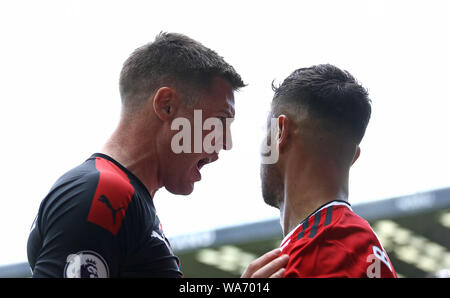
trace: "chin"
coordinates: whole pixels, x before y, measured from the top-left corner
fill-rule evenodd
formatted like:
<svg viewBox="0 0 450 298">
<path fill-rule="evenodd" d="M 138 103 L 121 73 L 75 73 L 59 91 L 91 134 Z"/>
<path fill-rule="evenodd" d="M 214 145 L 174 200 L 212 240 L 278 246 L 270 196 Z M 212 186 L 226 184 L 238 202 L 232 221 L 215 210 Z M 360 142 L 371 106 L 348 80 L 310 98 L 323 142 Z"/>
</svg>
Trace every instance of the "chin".
<svg viewBox="0 0 450 298">
<path fill-rule="evenodd" d="M 193 192 L 194 188 L 194 183 L 186 183 L 182 186 L 178 185 L 173 187 L 171 186 L 165 186 L 166 190 L 173 194 L 178 195 L 189 195 Z"/>
<path fill-rule="evenodd" d="M 276 195 L 272 193 L 267 192 L 263 190 L 263 199 L 266 204 L 270 206 L 275 208 L 280 209 L 279 203 L 280 201 L 278 197 L 276 197 Z"/>
<path fill-rule="evenodd" d="M 263 164 L 265 165 L 261 165 L 261 172 L 260 170 L 261 181 L 262 195 L 265 203 L 268 205 L 279 209 L 279 205 L 283 198 L 284 185 L 282 177 L 275 165 L 269 165 Z"/>
</svg>

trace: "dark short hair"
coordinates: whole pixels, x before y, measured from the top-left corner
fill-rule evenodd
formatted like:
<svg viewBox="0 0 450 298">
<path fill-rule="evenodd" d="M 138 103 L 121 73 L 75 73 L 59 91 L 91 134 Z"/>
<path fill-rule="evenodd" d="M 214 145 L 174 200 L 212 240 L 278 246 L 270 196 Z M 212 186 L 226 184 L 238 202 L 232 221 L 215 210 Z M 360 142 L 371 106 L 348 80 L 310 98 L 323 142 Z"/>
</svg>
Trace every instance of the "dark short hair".
<svg viewBox="0 0 450 298">
<path fill-rule="evenodd" d="M 211 84 L 213 78 L 218 76 L 228 81 L 235 91 L 245 86 L 240 76 L 233 67 L 214 51 L 204 46 L 200 43 L 184 35 L 176 33 L 166 33 L 162 32 L 156 36 L 154 41 L 147 44 L 136 49 L 124 63 L 120 76 L 119 87 L 123 105 L 133 106 L 137 106 L 143 102 L 155 91 L 162 86 L 166 86 L 178 88 L 183 88 L 185 95 L 195 91 L 207 91 Z"/>
<path fill-rule="evenodd" d="M 368 92 L 348 71 L 342 70 L 335 66 L 328 64 L 322 64 L 306 68 L 301 68 L 296 70 L 285 79 L 279 87 L 275 87 L 272 82 L 272 87 L 275 93 L 272 103 L 272 111 L 280 111 L 283 106 L 292 104 L 297 107 L 296 111 L 300 111 L 304 109 L 315 118 L 326 121 L 337 127 L 348 129 L 356 143 L 359 144 L 363 137 L 371 115 L 371 101 L 368 96 Z"/>
</svg>

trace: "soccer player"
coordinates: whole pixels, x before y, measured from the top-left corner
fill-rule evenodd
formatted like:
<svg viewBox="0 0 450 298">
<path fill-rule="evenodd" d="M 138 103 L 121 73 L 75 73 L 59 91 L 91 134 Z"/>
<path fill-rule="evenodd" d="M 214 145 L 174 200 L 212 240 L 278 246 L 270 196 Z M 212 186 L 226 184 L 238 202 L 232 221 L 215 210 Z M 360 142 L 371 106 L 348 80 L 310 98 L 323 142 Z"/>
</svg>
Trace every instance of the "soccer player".
<svg viewBox="0 0 450 298">
<path fill-rule="evenodd" d="M 125 62 L 120 75 L 119 86 L 122 103 L 121 117 L 118 126 L 101 151 L 90 156 L 86 161 L 63 175 L 58 179 L 42 202 L 29 237 L 27 247 L 28 258 L 34 277 L 182 277 L 179 262 L 162 230 L 153 202 L 156 191 L 163 186 L 172 193 L 186 195 L 192 193 L 194 182 L 201 180 L 200 168 L 218 159 L 218 151 L 198 150 L 194 152 L 174 152 L 171 139 L 179 132 L 171 127 L 175 119 L 184 119 L 190 123 L 194 123 L 195 110 L 200 110 L 204 119 L 210 118 L 223 119 L 234 117 L 234 91 L 244 86 L 242 79 L 232 66 L 216 53 L 198 42 L 184 35 L 171 33 L 161 33 L 154 41 L 135 50 Z M 254 261 L 242 277 L 281 277 L 287 257 L 278 257 L 279 252 L 272 251 Z M 214 143 L 224 149 L 231 149 L 231 142 L 225 138 Z M 198 139 L 202 142 L 209 130 L 204 130 Z"/>
<path fill-rule="evenodd" d="M 348 201 L 348 190 L 349 170 L 360 154 L 360 143 L 364 135 L 371 113 L 371 102 L 366 91 L 349 72 L 327 64 L 298 69 L 286 78 L 278 88 L 273 87 L 275 92 L 272 102 L 268 139 L 270 143 L 270 154 L 263 155 L 261 167 L 262 190 L 264 202 L 280 210 L 280 220 L 285 237 L 281 244 L 282 253 L 290 256 L 284 277 L 396 277 L 395 271 L 377 236 L 366 221 L 354 213 Z"/>
</svg>

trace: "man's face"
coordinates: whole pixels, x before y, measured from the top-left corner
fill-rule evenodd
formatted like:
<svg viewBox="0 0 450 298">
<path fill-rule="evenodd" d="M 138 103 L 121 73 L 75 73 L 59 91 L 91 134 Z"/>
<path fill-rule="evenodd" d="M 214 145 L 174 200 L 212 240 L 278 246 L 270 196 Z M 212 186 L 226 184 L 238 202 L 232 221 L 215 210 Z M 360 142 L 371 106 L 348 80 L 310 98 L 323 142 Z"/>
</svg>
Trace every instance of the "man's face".
<svg viewBox="0 0 450 298">
<path fill-rule="evenodd" d="M 167 156 L 165 173 L 165 186 L 167 190 L 175 194 L 179 194 L 188 195 L 193 191 L 194 183 L 201 180 L 201 175 L 200 171 L 203 166 L 218 159 L 218 154 L 221 149 L 231 149 L 231 133 L 228 127 L 235 115 L 233 88 L 228 82 L 220 78 L 215 78 L 209 92 L 202 95 L 193 106 L 184 106 L 180 108 L 178 120 L 182 125 L 175 127 L 174 133 L 172 137 L 171 149 Z M 190 153 L 186 153 L 186 151 L 179 152 L 180 148 L 189 149 Z M 185 127 L 186 122 L 190 124 L 190 127 Z M 174 137 L 180 138 L 181 135 L 181 139 L 174 141 Z M 184 132 L 188 132 L 187 134 L 180 130 L 183 126 Z"/>
<path fill-rule="evenodd" d="M 270 115 L 267 121 L 267 131 L 266 136 L 261 147 L 261 163 L 260 172 L 262 193 L 265 203 L 273 207 L 279 208 L 279 205 L 283 197 L 284 185 L 283 180 L 278 165 L 278 154 L 276 154 L 277 158 L 277 162 L 273 163 L 272 159 L 266 157 L 275 155 L 273 151 L 277 150 L 276 145 L 277 142 L 275 138 L 274 129 L 276 132 L 276 121 L 273 121 Z"/>
</svg>

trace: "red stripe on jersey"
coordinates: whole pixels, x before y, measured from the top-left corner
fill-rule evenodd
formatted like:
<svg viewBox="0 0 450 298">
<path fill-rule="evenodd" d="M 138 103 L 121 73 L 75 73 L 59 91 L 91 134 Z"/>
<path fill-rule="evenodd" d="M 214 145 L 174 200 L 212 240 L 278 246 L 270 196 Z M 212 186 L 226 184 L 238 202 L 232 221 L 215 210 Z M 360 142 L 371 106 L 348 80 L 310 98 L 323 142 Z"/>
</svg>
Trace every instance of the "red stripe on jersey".
<svg viewBox="0 0 450 298">
<path fill-rule="evenodd" d="M 328 226 L 331 222 L 333 213 L 333 206 L 344 206 L 351 210 L 352 210 L 350 206 L 346 203 L 339 201 L 333 201 L 326 204 L 321 207 L 314 212 L 306 219 L 290 232 L 282 241 L 280 247 L 283 249 L 291 240 L 291 238 L 303 238 L 306 233 L 306 238 L 311 236 L 310 230 L 314 228 L 315 230 L 312 236 L 315 236 L 318 230 L 324 226 Z M 320 217 L 320 221 L 318 217 L 315 228 L 314 226 L 314 221 L 316 215 Z M 324 217 L 324 219 L 321 218 Z"/>
<path fill-rule="evenodd" d="M 90 222 L 100 226 L 112 233 L 113 235 L 117 235 L 129 204 L 134 193 L 134 189 L 131 184 L 126 174 L 118 167 L 113 163 L 97 156 L 95 164 L 97 170 L 99 171 L 100 175 L 96 190 L 90 209 L 87 220 Z"/>
</svg>

